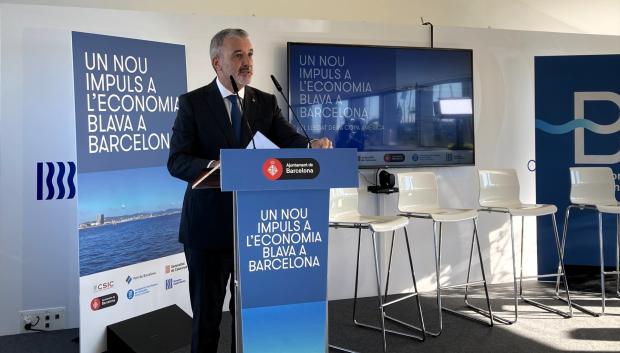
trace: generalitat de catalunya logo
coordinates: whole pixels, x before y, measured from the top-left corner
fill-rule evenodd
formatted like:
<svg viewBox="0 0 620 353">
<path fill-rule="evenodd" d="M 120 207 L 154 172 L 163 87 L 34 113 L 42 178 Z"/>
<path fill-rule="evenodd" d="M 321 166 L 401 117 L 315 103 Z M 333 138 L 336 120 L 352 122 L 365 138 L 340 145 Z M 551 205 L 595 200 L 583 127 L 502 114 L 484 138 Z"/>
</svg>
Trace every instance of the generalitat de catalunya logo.
<svg viewBox="0 0 620 353">
<path fill-rule="evenodd" d="M 263 175 L 269 180 L 273 181 L 277 180 L 296 179 L 312 179 L 317 177 L 320 172 L 320 167 L 318 162 L 312 158 L 269 158 L 263 163 L 262 168 Z"/>
</svg>

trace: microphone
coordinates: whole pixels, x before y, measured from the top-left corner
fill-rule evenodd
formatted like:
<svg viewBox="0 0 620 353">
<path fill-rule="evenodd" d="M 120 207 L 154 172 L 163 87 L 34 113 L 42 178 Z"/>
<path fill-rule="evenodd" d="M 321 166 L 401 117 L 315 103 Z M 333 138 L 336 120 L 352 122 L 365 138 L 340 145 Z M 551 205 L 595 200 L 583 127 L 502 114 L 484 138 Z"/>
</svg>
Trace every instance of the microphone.
<svg viewBox="0 0 620 353">
<path fill-rule="evenodd" d="M 231 75 L 230 74 L 230 79 L 232 87 L 237 98 L 239 106 L 241 110 L 242 115 L 241 116 L 242 121 L 243 119 L 244 113 L 243 104 L 240 97 L 238 93 L 239 89 L 235 80 L 233 76 Z M 253 129 L 251 127 L 247 118 L 245 120 L 248 129 L 249 129 L 251 137 L 252 144 L 254 149 L 256 149 L 256 145 L 255 145 Z"/>
<path fill-rule="evenodd" d="M 280 93 L 284 99 L 287 105 L 288 109 L 293 115 L 297 123 L 301 128 L 303 133 L 307 139 L 309 144 L 311 140 L 309 136 L 300 121 L 295 112 L 291 106 L 287 98 L 284 94 L 282 90 L 282 87 L 277 80 L 273 74 L 270 76 L 276 88 Z"/>
</svg>

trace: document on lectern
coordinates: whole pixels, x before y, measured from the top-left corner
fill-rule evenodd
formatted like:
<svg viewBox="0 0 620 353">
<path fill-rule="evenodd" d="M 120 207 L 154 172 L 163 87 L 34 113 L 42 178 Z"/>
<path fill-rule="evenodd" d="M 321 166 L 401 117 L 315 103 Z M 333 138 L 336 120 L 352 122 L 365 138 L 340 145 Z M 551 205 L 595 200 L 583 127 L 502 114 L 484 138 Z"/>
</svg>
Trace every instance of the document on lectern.
<svg viewBox="0 0 620 353">
<path fill-rule="evenodd" d="M 220 165 L 218 164 L 217 166 L 212 168 L 208 168 L 201 173 L 192 183 L 192 189 L 220 188 Z"/>
<path fill-rule="evenodd" d="M 253 138 L 253 141 L 252 141 L 247 145 L 246 149 L 279 149 L 279 147 L 270 140 L 263 134 L 259 131 L 257 131 Z"/>
</svg>

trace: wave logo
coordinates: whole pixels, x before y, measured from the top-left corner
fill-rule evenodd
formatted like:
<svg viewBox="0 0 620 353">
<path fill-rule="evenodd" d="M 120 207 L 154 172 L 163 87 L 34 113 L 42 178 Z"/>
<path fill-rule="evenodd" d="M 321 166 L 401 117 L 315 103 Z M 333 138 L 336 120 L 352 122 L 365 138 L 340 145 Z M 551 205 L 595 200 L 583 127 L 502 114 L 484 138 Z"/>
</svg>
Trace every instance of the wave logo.
<svg viewBox="0 0 620 353">
<path fill-rule="evenodd" d="M 73 162 L 37 162 L 37 200 L 66 199 L 73 199 L 76 194 L 75 180 L 76 172 L 76 164 Z"/>
<path fill-rule="evenodd" d="M 564 124 L 558 125 L 552 125 L 540 119 L 536 119 L 536 128 L 550 134 L 565 134 L 574 130 L 575 148 L 575 164 L 611 164 L 620 163 L 620 148 L 615 154 L 607 155 L 585 154 L 585 129 L 600 135 L 607 135 L 616 133 L 620 131 L 620 115 L 615 122 L 608 125 L 602 125 L 589 120 L 584 117 L 584 106 L 586 101 L 609 101 L 614 103 L 620 110 L 620 95 L 613 92 L 604 91 L 606 92 L 574 92 L 574 120 Z"/>
</svg>

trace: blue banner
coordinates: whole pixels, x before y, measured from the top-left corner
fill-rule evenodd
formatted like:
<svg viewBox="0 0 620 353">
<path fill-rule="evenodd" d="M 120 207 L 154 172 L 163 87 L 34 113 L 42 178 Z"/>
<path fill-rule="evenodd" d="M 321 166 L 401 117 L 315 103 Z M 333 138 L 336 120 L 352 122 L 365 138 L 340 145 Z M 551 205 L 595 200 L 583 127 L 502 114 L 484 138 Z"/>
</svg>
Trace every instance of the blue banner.
<svg viewBox="0 0 620 353">
<path fill-rule="evenodd" d="M 184 184 L 170 177 L 165 166 L 168 154 L 171 129 L 177 110 L 177 97 L 186 91 L 185 47 L 179 45 L 77 32 L 72 32 L 78 175 L 79 180 L 78 213 L 80 243 L 80 272 L 82 276 L 181 252 L 182 248 L 176 240 L 180 218 L 180 202 Z"/>
<path fill-rule="evenodd" d="M 586 55 L 582 56 L 552 56 L 535 58 L 536 176 L 537 202 L 558 205 L 558 229 L 562 231 L 565 209 L 569 205 L 570 181 L 569 168 L 574 166 L 585 167 L 605 166 L 612 169 L 616 178 L 616 197 L 620 196 L 619 178 L 620 174 L 620 76 L 617 71 L 620 66 L 620 55 Z M 598 265 L 597 217 L 590 211 L 571 211 L 565 262 L 570 265 Z M 557 264 L 555 245 L 552 235 L 551 221 L 544 218 L 538 220 L 538 259 L 539 273 L 547 273 L 555 271 Z M 610 266 L 614 264 L 616 224 L 612 215 L 603 219 L 606 246 L 605 263 Z"/>
<path fill-rule="evenodd" d="M 257 191 L 239 192 L 237 198 L 239 276 L 240 282 L 243 342 L 244 352 L 325 352 L 327 323 L 327 270 L 329 190 L 299 190 L 295 191 L 273 191 L 266 193 Z"/>
<path fill-rule="evenodd" d="M 177 97 L 187 90 L 184 46 L 179 45 L 77 32 L 72 32 L 78 186 L 78 212 L 80 275 L 80 343 L 82 352 L 105 352 L 105 329 L 107 325 L 175 303 L 183 303 L 187 297 L 187 278 L 182 246 L 178 241 L 182 196 L 186 185 L 170 176 L 166 168 L 171 130 L 177 111 Z"/>
<path fill-rule="evenodd" d="M 171 134 L 171 120 L 176 115 L 178 95 L 186 92 L 185 46 L 86 33 L 73 32 L 73 51 L 77 152 L 79 173 L 87 172 L 161 166 L 167 159 Z"/>
</svg>

